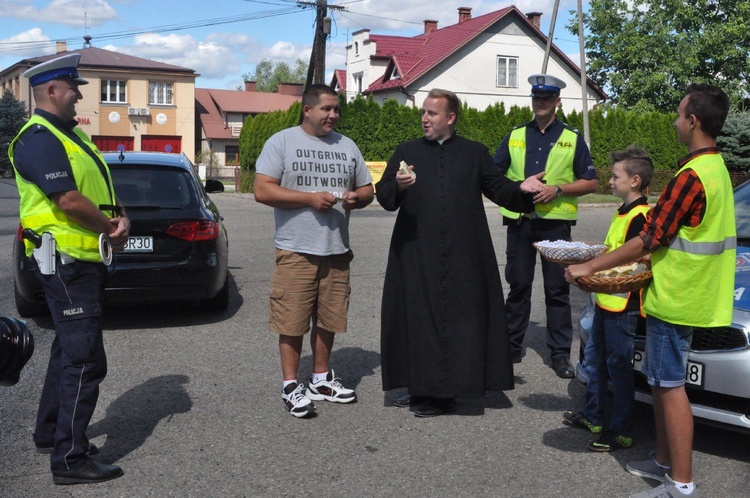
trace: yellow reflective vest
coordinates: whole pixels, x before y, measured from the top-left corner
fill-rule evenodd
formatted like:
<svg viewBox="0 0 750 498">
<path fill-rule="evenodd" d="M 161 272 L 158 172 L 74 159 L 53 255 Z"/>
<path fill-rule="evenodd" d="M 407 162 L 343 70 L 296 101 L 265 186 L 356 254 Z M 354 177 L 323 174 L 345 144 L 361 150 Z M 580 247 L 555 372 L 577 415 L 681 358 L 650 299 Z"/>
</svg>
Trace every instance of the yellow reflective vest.
<svg viewBox="0 0 750 498">
<path fill-rule="evenodd" d="M 645 217 L 650 209 L 649 205 L 645 204 L 636 206 L 626 213 L 622 214 L 615 212 L 612 219 L 611 225 L 604 242 L 608 246 L 611 251 L 624 244 L 632 220 L 641 214 Z M 595 293 L 594 296 L 596 304 L 603 309 L 613 312 L 620 312 L 625 310 L 630 297 L 630 293 L 609 294 Z"/>
<path fill-rule="evenodd" d="M 554 147 L 550 150 L 545 167 L 544 181 L 550 185 L 556 185 L 572 183 L 576 180 L 573 165 L 578 134 L 569 127 L 565 126 Z M 526 126 L 522 126 L 513 130 L 510 135 L 508 144 L 511 163 L 506 175 L 511 181 L 525 181 L 526 137 Z M 549 203 L 535 205 L 536 216 L 541 218 L 569 220 L 576 220 L 578 212 L 578 197 L 562 195 Z M 503 216 L 517 220 L 521 214 L 500 207 L 500 212 Z"/>
<path fill-rule="evenodd" d="M 698 155 L 686 163 L 677 174 L 689 168 L 696 172 L 706 192 L 706 209 L 702 220 L 697 227 L 682 226 L 669 245 L 661 247 L 652 254 L 653 280 L 645 292 L 643 306 L 647 314 L 673 324 L 700 327 L 726 326 L 731 324 L 732 315 L 736 256 L 736 235 L 733 192 L 730 179 L 721 155 L 717 152 Z"/>
<path fill-rule="evenodd" d="M 44 193 L 36 184 L 25 180 L 17 173 L 17 186 L 20 196 L 19 212 L 21 225 L 25 228 L 30 228 L 40 235 L 44 232 L 49 232 L 54 236 L 58 250 L 80 260 L 96 262 L 100 262 L 98 234 L 81 226 L 66 216 Z M 15 143 L 28 127 L 42 125 L 61 141 L 67 155 L 78 190 L 96 206 L 105 205 L 115 205 L 114 191 L 111 176 L 104 160 L 100 155 L 98 150 L 83 131 L 74 128 L 73 132 L 80 137 L 84 144 L 98 155 L 105 167 L 106 179 L 102 174 L 98 164 L 86 151 L 48 121 L 35 113 L 28 121 L 14 139 L 9 148 L 9 156 L 13 165 Z M 26 256 L 31 254 L 33 246 L 26 240 Z"/>
</svg>

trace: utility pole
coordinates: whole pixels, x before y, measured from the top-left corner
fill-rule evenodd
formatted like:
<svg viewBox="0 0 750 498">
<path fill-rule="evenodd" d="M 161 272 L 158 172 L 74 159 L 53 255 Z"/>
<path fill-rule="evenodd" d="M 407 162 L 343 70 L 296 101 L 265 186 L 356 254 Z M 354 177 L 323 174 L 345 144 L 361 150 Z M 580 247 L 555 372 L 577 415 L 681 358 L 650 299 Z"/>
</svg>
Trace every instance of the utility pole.
<svg viewBox="0 0 750 498">
<path fill-rule="evenodd" d="M 325 84 L 325 65 L 326 43 L 331 30 L 331 19 L 327 14 L 329 9 L 342 11 L 347 9 L 343 6 L 329 5 L 327 0 L 323 0 L 307 1 L 297 0 L 297 5 L 303 8 L 310 6 L 316 6 L 316 18 L 314 39 L 305 87 L 305 88 L 315 83 Z"/>
<path fill-rule="evenodd" d="M 580 76 L 580 80 L 582 92 L 582 109 L 584 133 L 584 140 L 590 145 L 589 115 L 588 112 L 588 102 L 587 79 L 585 65 L 585 59 L 582 4 L 582 0 L 578 0 L 577 10 L 578 16 L 579 39 L 580 65 L 581 72 Z M 554 32 L 560 0 L 555 0 L 549 31 L 541 73 L 546 73 L 549 59 L 551 46 L 554 35 Z"/>
</svg>

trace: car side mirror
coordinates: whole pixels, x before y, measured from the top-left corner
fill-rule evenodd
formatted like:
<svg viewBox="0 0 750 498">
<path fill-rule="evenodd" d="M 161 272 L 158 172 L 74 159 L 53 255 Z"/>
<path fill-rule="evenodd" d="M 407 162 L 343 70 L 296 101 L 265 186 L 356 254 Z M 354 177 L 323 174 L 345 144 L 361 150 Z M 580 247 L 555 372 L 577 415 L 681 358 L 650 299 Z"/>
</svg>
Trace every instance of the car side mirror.
<svg viewBox="0 0 750 498">
<path fill-rule="evenodd" d="M 205 187 L 207 193 L 220 193 L 225 191 L 223 183 L 217 180 L 211 179 L 207 179 Z"/>
</svg>

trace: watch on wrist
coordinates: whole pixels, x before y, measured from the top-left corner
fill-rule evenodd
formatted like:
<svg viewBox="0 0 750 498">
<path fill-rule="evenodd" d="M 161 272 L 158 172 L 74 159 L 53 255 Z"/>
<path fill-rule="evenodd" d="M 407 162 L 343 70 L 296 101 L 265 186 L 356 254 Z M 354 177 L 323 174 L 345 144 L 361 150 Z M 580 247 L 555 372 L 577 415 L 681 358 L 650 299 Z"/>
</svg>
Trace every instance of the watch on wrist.
<svg viewBox="0 0 750 498">
<path fill-rule="evenodd" d="M 556 189 L 556 197 L 559 197 L 563 195 L 563 191 L 560 186 L 557 186 Z"/>
</svg>

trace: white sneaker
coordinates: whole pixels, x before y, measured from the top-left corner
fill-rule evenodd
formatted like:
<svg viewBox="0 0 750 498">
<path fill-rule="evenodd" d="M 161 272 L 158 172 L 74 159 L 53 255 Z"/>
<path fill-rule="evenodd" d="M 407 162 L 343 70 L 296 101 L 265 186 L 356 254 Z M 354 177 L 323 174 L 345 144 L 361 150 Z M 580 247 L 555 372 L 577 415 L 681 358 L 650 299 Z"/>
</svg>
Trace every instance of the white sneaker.
<svg viewBox="0 0 750 498">
<path fill-rule="evenodd" d="M 282 398 L 286 409 L 294 416 L 298 418 L 304 417 L 315 410 L 313 402 L 304 395 L 305 388 L 304 384 L 294 383 L 290 384 L 282 390 Z"/>
<path fill-rule="evenodd" d="M 349 403 L 357 400 L 355 391 L 344 387 L 334 375 L 334 372 L 331 368 L 325 380 L 314 384 L 310 378 L 308 389 L 306 393 L 306 397 L 312 400 L 324 400 L 337 403 Z"/>
<path fill-rule="evenodd" d="M 694 487 L 693 491 L 689 494 L 683 494 L 677 487 L 675 483 L 668 474 L 663 477 L 665 477 L 664 483 L 648 491 L 630 495 L 630 498 L 681 498 L 685 497 L 694 498 L 699 498 L 698 487 Z"/>
</svg>

